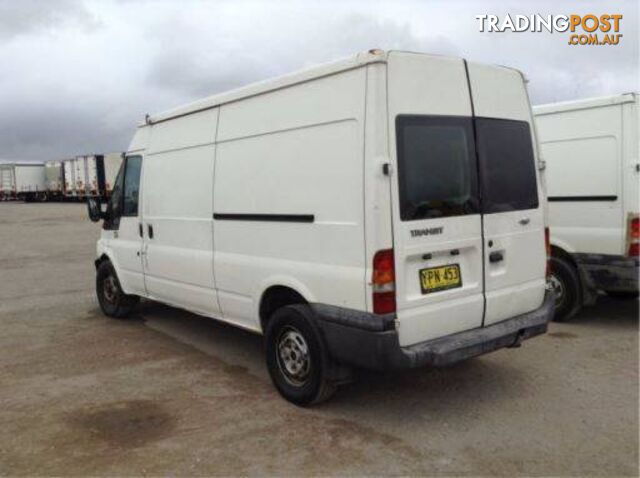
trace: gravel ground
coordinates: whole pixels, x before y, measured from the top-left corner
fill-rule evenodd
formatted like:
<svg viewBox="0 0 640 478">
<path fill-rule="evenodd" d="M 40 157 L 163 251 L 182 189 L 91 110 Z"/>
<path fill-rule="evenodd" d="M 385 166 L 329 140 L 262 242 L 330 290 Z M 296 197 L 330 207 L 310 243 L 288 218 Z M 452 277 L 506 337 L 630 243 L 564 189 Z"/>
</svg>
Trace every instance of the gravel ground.
<svg viewBox="0 0 640 478">
<path fill-rule="evenodd" d="M 281 400 L 270 383 L 263 362 L 261 338 L 189 313 L 150 302 L 144 303 L 131 321 L 114 321 L 101 315 L 93 294 L 94 272 L 92 261 L 100 227 L 86 220 L 83 205 L 1 203 L 0 214 L 0 475 L 387 475 L 638 475 L 638 301 L 615 301 L 604 297 L 569 324 L 551 324 L 549 334 L 528 341 L 519 349 L 507 349 L 444 369 L 425 369 L 389 374 L 360 373 L 355 382 L 340 389 L 331 402 L 312 409 L 299 409 Z"/>
</svg>

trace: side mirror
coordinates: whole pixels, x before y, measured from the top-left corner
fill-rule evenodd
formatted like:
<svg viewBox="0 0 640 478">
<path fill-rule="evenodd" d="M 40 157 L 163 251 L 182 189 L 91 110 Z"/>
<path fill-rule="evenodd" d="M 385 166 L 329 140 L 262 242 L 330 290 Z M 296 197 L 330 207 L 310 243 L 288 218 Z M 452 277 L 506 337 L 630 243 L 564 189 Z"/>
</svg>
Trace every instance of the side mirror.
<svg viewBox="0 0 640 478">
<path fill-rule="evenodd" d="M 101 209 L 101 206 L 99 197 L 88 197 L 87 200 L 88 215 L 90 220 L 93 222 L 97 222 L 104 218 L 104 214 Z"/>
</svg>

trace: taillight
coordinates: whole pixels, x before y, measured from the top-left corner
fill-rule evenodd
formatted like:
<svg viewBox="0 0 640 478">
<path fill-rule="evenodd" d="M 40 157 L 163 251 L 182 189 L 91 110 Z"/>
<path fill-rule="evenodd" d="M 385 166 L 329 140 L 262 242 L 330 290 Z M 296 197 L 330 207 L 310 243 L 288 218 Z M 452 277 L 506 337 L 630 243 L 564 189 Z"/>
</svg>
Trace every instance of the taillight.
<svg viewBox="0 0 640 478">
<path fill-rule="evenodd" d="M 377 251 L 373 260 L 373 275 L 372 279 L 373 299 L 373 312 L 377 314 L 385 314 L 395 312 L 396 308 L 395 291 L 395 273 L 393 249 Z"/>
<path fill-rule="evenodd" d="M 631 257 L 637 257 L 640 255 L 639 251 L 640 247 L 640 219 L 637 214 L 632 216 L 630 216 L 627 228 L 627 237 L 628 249 L 627 254 Z"/>
<path fill-rule="evenodd" d="M 546 275 L 547 279 L 550 276 L 551 272 L 551 251 L 550 236 L 550 232 L 548 227 L 546 227 L 545 230 L 545 239 L 546 261 Z"/>
</svg>

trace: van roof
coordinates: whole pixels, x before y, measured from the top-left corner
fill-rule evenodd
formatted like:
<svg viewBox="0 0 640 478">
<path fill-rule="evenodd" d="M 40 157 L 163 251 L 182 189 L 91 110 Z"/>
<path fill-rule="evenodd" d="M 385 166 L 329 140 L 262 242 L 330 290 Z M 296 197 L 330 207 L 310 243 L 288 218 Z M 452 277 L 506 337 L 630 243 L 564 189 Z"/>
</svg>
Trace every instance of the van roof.
<svg viewBox="0 0 640 478">
<path fill-rule="evenodd" d="M 532 108 L 535 115 L 543 115 L 566 111 L 594 108 L 595 107 L 607 106 L 637 101 L 639 95 L 636 91 L 631 93 L 583 99 L 538 105 Z"/>
<path fill-rule="evenodd" d="M 229 91 L 204 98 L 155 115 L 148 115 L 145 120 L 137 126 L 142 127 L 186 115 L 213 108 L 217 106 L 280 89 L 314 79 L 331 75 L 373 63 L 386 63 L 390 54 L 395 52 L 427 56 L 442 57 L 439 55 L 408 51 L 371 49 L 366 52 L 362 52 L 350 57 L 301 70 L 281 76 L 254 83 Z M 498 68 L 512 68 L 504 66 L 494 65 Z"/>
<path fill-rule="evenodd" d="M 235 89 L 211 96 L 150 116 L 144 122 L 140 123 L 139 127 L 204 110 L 220 105 L 275 90 L 321 77 L 356 68 L 371 63 L 385 63 L 389 52 L 387 51 L 373 49 L 344 59 L 308 68 L 277 77 L 257 82 Z"/>
</svg>

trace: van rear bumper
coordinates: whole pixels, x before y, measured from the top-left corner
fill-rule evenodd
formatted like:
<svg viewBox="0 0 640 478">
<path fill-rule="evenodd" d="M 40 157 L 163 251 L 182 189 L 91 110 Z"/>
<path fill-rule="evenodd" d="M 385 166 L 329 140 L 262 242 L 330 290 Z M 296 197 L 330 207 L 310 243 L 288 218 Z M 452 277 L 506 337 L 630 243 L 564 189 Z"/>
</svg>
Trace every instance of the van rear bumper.
<svg viewBox="0 0 640 478">
<path fill-rule="evenodd" d="M 506 347 L 520 346 L 521 341 L 546 332 L 548 322 L 553 318 L 554 308 L 553 294 L 547 292 L 542 306 L 534 311 L 485 327 L 470 330 L 423 342 L 407 347 L 400 347 L 393 315 L 382 316 L 335 307 L 317 304 L 312 306 L 318 319 L 317 323 L 323 335 L 331 357 L 340 363 L 369 369 L 382 370 L 419 367 L 424 366 L 444 366 Z"/>
</svg>

